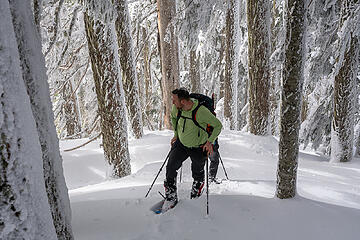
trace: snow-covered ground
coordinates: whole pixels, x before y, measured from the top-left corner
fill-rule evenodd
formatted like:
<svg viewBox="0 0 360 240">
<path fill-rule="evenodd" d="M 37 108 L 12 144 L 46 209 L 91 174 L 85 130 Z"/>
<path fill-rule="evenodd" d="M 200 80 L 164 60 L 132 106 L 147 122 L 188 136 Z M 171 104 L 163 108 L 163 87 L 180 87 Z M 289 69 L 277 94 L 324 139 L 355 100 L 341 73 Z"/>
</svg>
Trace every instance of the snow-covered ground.
<svg viewBox="0 0 360 240">
<path fill-rule="evenodd" d="M 190 200 L 191 171 L 189 158 L 184 164 L 182 182 L 178 184 L 178 193 L 180 201 L 177 207 L 161 215 L 155 215 L 148 209 L 161 198 L 157 191 L 163 192 L 164 169 L 148 197 L 144 198 L 151 184 L 167 155 L 172 134 L 170 131 L 146 132 L 145 137 L 139 140 L 130 140 L 129 144 L 132 163 L 132 175 L 118 180 L 106 180 L 106 166 L 99 140 L 91 143 L 80 149 L 68 152 L 62 152 L 66 182 L 69 189 L 72 211 L 73 231 L 77 240 L 109 240 L 113 239 L 136 240 L 175 240 L 210 239 L 275 240 L 295 239 L 304 240 L 318 239 L 331 240 L 352 240 L 359 239 L 360 233 L 360 159 L 354 159 L 352 163 L 332 164 L 328 163 L 328 159 L 313 152 L 301 152 L 299 158 L 298 181 L 298 197 L 288 200 L 281 200 L 274 197 L 276 182 L 278 143 L 274 137 L 261 137 L 241 132 L 224 131 L 220 136 L 220 153 L 229 177 L 231 181 L 225 181 L 219 185 L 210 185 L 209 209 L 211 214 L 206 215 L 206 194 L 196 200 Z M 62 150 L 73 147 L 86 141 L 85 139 L 60 142 Z M 218 177 L 226 178 L 220 164 Z"/>
</svg>

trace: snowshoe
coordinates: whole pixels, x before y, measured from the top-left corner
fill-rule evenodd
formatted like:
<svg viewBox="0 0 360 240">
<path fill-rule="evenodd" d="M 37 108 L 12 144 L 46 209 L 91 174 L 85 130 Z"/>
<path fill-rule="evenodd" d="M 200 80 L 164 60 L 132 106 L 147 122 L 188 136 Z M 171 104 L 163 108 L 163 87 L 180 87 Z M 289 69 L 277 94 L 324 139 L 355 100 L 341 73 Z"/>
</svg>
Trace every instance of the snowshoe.
<svg viewBox="0 0 360 240">
<path fill-rule="evenodd" d="M 172 208 L 177 204 L 178 200 L 177 195 L 177 190 L 176 183 L 175 181 L 169 182 L 171 181 L 164 181 L 165 195 L 164 203 L 162 207 L 162 212 L 164 212 Z"/>
<path fill-rule="evenodd" d="M 222 182 L 223 181 L 215 177 L 209 177 L 209 183 L 221 184 Z"/>
</svg>

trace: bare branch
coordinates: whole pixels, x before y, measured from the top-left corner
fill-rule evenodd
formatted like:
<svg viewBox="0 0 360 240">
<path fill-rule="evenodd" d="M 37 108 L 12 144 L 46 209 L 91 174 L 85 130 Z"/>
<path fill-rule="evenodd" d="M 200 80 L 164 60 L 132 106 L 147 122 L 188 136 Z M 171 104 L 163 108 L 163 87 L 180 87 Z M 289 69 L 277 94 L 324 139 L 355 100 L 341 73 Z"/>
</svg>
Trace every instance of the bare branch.
<svg viewBox="0 0 360 240">
<path fill-rule="evenodd" d="M 57 39 L 58 34 L 59 20 L 60 12 L 64 2 L 64 0 L 60 0 L 59 3 L 60 4 L 56 7 L 55 14 L 55 22 L 53 28 L 54 26 L 54 34 L 49 45 L 48 49 L 44 55 L 46 57 L 47 55 L 51 50 L 55 43 Z"/>
<path fill-rule="evenodd" d="M 65 105 L 71 100 L 76 92 L 80 86 L 83 79 L 85 79 L 85 76 L 88 70 L 89 64 L 90 61 L 88 59 L 87 63 L 86 68 L 83 74 L 80 79 L 78 84 L 69 97 L 65 103 Z"/>
<path fill-rule="evenodd" d="M 101 134 L 100 132 L 97 136 L 82 144 L 73 148 L 67 149 L 64 150 L 64 152 L 72 151 L 82 147 L 92 142 L 97 139 L 97 138 L 101 136 Z"/>
<path fill-rule="evenodd" d="M 76 22 L 77 14 L 80 7 L 78 6 L 75 8 L 74 9 L 72 14 L 72 18 L 69 27 L 67 35 L 67 41 L 65 47 L 64 47 L 57 65 L 60 65 L 62 61 L 69 46 L 70 40 L 71 40 L 71 36 L 73 31 L 73 28 Z"/>
</svg>

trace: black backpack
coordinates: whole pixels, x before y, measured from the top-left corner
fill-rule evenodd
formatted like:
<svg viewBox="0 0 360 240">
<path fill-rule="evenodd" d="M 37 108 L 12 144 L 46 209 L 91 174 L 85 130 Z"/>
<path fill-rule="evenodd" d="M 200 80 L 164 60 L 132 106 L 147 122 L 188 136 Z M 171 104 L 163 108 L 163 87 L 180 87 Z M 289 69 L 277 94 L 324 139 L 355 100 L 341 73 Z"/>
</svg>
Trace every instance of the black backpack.
<svg viewBox="0 0 360 240">
<path fill-rule="evenodd" d="M 197 99 L 199 103 L 197 107 L 192 111 L 192 118 L 188 118 L 181 115 L 181 110 L 178 110 L 177 118 L 176 123 L 175 129 L 177 129 L 177 125 L 179 120 L 181 117 L 185 119 L 185 121 L 188 119 L 192 120 L 196 126 L 203 130 L 207 132 L 209 136 L 210 136 L 213 130 L 213 127 L 209 125 L 208 124 L 206 129 L 200 126 L 196 119 L 196 114 L 200 106 L 204 106 L 209 109 L 209 110 L 212 114 L 216 115 L 215 110 L 214 97 L 214 93 L 211 98 L 205 95 L 197 93 L 192 93 L 189 95 L 191 99 L 192 98 Z M 185 122 L 184 124 L 185 127 Z"/>
</svg>

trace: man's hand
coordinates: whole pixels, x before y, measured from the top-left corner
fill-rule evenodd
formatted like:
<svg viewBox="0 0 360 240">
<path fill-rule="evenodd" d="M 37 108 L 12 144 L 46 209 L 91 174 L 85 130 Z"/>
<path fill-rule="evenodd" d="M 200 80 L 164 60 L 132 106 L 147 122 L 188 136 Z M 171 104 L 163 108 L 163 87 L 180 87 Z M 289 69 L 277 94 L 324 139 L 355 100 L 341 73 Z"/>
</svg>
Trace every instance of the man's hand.
<svg viewBox="0 0 360 240">
<path fill-rule="evenodd" d="M 177 138 L 178 137 L 173 137 L 171 140 L 171 146 L 176 142 Z"/>
<path fill-rule="evenodd" d="M 207 151 L 208 156 L 212 154 L 213 152 L 213 146 L 208 140 L 203 146 L 203 151 Z"/>
</svg>

